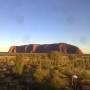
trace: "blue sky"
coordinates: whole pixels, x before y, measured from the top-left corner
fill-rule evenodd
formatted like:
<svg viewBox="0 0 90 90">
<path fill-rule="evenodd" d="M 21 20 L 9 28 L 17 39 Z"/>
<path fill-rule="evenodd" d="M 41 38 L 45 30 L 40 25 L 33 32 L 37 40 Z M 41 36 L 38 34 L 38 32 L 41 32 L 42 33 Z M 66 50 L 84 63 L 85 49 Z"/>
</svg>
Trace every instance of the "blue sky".
<svg viewBox="0 0 90 90">
<path fill-rule="evenodd" d="M 54 43 L 63 42 L 73 44 L 79 47 L 86 53 L 90 53 L 90 13 L 90 0 L 0 0 L 0 51 L 8 51 L 9 47 L 12 45 L 17 45 L 35 43 L 42 43 L 40 44 L 47 43 Z"/>
</svg>

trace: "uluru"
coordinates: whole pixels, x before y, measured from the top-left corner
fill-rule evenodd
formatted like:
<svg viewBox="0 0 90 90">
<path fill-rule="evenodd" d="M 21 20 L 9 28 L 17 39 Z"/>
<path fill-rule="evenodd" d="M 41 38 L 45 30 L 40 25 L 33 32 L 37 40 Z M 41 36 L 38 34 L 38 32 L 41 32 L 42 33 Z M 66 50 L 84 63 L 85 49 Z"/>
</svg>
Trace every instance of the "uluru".
<svg viewBox="0 0 90 90">
<path fill-rule="evenodd" d="M 73 45 L 64 43 L 56 43 L 54 44 L 32 44 L 17 46 L 11 46 L 8 52 L 11 53 L 48 53 L 53 51 L 57 51 L 65 54 L 83 54 L 83 52 L 77 47 Z"/>
</svg>

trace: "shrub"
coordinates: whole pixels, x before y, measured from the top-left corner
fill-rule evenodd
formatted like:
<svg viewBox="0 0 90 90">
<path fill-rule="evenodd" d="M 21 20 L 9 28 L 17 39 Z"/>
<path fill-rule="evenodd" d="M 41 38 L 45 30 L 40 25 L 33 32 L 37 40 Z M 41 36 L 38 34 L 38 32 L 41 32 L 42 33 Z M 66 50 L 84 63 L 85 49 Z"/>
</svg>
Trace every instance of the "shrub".
<svg viewBox="0 0 90 90">
<path fill-rule="evenodd" d="M 43 80 L 48 76 L 48 72 L 50 71 L 43 69 L 40 69 L 36 70 L 36 71 L 33 76 L 35 79 L 35 81 L 39 83 L 43 82 Z"/>
<path fill-rule="evenodd" d="M 18 75 L 22 75 L 25 63 L 23 57 L 23 55 L 17 55 L 16 58 L 15 62 L 14 60 L 15 66 L 14 64 L 13 72 Z"/>
</svg>

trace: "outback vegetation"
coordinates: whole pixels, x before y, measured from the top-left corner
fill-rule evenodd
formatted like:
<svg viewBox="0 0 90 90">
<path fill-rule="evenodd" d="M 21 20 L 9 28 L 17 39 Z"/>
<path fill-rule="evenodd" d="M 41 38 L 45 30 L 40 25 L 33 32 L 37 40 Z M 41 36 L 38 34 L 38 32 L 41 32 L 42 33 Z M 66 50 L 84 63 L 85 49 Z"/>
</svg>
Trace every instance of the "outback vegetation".
<svg viewBox="0 0 90 90">
<path fill-rule="evenodd" d="M 10 83 L 11 82 L 15 82 L 20 84 L 25 82 L 30 84 L 32 88 L 33 87 L 36 87 L 40 89 L 38 90 L 73 90 L 72 86 L 71 85 L 71 78 L 73 74 L 78 75 L 79 79 L 90 79 L 90 55 L 76 55 L 72 54 L 66 55 L 62 53 L 55 51 L 48 53 L 33 53 L 29 54 L 19 53 L 15 55 L 14 54 L 8 55 L 8 57 L 5 58 L 0 58 L 0 82 L 6 82 Z M 9 55 L 10 57 L 11 55 L 15 57 L 14 58 L 10 58 L 8 61 L 8 59 Z"/>
</svg>

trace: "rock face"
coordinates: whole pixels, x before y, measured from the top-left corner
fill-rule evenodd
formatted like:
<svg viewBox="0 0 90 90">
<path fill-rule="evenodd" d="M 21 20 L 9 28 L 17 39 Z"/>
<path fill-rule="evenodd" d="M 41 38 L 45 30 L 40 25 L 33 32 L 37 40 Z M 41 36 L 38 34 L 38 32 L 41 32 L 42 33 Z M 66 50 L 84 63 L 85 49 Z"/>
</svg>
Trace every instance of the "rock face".
<svg viewBox="0 0 90 90">
<path fill-rule="evenodd" d="M 81 50 L 77 47 L 76 46 L 64 43 L 57 43 L 55 44 L 42 44 L 44 45 L 37 44 L 33 44 L 18 46 L 11 46 L 9 50 L 9 53 L 47 53 L 53 51 L 57 51 L 61 52 L 65 54 L 83 54 Z"/>
</svg>

